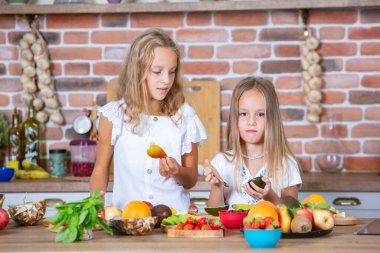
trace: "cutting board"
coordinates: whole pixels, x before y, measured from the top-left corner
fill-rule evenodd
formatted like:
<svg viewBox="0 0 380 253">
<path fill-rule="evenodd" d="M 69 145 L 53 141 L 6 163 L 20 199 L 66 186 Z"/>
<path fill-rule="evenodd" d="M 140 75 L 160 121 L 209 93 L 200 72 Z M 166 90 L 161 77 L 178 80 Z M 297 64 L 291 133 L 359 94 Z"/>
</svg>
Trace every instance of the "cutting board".
<svg viewBox="0 0 380 253">
<path fill-rule="evenodd" d="M 220 86 L 217 81 L 209 80 L 201 80 L 197 81 L 194 81 L 183 83 L 185 99 L 195 110 L 206 129 L 208 134 L 208 138 L 199 149 L 198 154 L 198 163 L 203 164 L 205 159 L 212 159 L 216 153 L 220 151 Z M 110 81 L 107 85 L 107 102 L 115 100 L 120 98 L 115 89 L 117 83 L 117 79 Z"/>
<path fill-rule="evenodd" d="M 357 223 L 357 218 L 352 216 L 348 216 L 348 215 L 345 217 L 335 217 L 335 225 L 339 226 L 343 226 L 356 225 Z"/>
<path fill-rule="evenodd" d="M 182 230 L 168 229 L 167 235 L 169 236 L 167 237 L 173 237 L 192 238 L 217 238 L 224 237 L 224 231 L 223 229 L 215 230 Z"/>
</svg>

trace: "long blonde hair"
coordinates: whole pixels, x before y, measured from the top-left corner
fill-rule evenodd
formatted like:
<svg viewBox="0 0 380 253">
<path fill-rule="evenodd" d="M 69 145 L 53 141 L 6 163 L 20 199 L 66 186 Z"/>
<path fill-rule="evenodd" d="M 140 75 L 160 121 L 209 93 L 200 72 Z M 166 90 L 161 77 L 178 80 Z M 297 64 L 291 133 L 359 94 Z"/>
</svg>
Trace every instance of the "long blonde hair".
<svg viewBox="0 0 380 253">
<path fill-rule="evenodd" d="M 126 104 L 126 113 L 128 117 L 128 121 L 132 124 L 132 131 L 135 132 L 137 127 L 140 123 L 140 115 L 143 113 L 149 113 L 148 100 L 148 91 L 146 85 L 146 80 L 152 63 L 154 58 L 154 51 L 157 47 L 170 48 L 177 56 L 177 67 L 175 71 L 175 77 L 173 85 L 165 98 L 161 103 L 163 115 L 173 116 L 184 103 L 184 96 L 182 87 L 180 83 L 179 71 L 180 67 L 180 52 L 178 47 L 175 43 L 163 30 L 157 28 L 153 28 L 147 30 L 136 38 L 132 44 L 125 62 L 124 67 L 119 79 L 118 86 L 118 90 Z"/>
<path fill-rule="evenodd" d="M 234 186 L 237 191 L 241 193 L 243 159 L 242 154 L 242 144 L 243 140 L 241 139 L 238 127 L 239 105 L 239 101 L 244 92 L 254 89 L 257 89 L 264 97 L 266 106 L 265 117 L 266 122 L 265 126 L 264 143 L 264 160 L 267 167 L 267 176 L 271 176 L 273 181 L 282 188 L 282 184 L 281 180 L 286 173 L 289 177 L 288 166 L 284 166 L 284 162 L 292 158 L 296 161 L 290 148 L 284 131 L 278 99 L 275 89 L 272 83 L 266 79 L 254 77 L 249 77 L 240 81 L 234 89 L 232 96 L 229 118 L 227 128 L 227 144 L 228 150 L 232 150 L 232 153 L 224 152 L 225 156 L 231 161 L 236 161 L 234 172 Z"/>
</svg>

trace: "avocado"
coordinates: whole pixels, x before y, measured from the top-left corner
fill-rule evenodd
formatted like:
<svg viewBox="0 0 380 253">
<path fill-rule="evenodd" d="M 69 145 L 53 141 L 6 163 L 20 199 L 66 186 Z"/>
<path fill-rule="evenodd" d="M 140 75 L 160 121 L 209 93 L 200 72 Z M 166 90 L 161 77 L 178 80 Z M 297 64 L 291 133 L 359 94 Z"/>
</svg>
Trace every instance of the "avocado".
<svg viewBox="0 0 380 253">
<path fill-rule="evenodd" d="M 223 206 L 219 206 L 211 207 L 205 207 L 205 209 L 206 213 L 207 213 L 214 216 L 219 216 L 219 211 L 224 210 L 228 210 L 229 206 L 227 205 Z"/>
<path fill-rule="evenodd" d="M 286 196 L 282 201 L 282 203 L 286 205 L 287 207 L 291 209 L 294 208 L 299 208 L 300 206 L 300 205 L 299 201 L 291 196 Z"/>
<path fill-rule="evenodd" d="M 259 187 L 263 189 L 265 187 L 266 183 L 262 180 L 262 176 L 258 176 L 260 177 L 256 177 L 248 181 L 249 183 L 252 182 Z M 253 189 L 252 186 L 251 188 Z"/>
</svg>

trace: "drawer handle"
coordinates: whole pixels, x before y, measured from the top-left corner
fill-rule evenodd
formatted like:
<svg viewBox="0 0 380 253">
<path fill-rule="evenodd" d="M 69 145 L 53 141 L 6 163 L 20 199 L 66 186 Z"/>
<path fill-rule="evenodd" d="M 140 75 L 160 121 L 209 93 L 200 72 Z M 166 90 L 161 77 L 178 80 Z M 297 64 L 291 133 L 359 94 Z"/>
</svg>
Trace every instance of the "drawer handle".
<svg viewBox="0 0 380 253">
<path fill-rule="evenodd" d="M 52 207 L 66 203 L 61 199 L 55 198 L 48 198 L 43 200 L 47 203 L 46 204 L 48 207 Z"/>
<path fill-rule="evenodd" d="M 361 204 L 360 200 L 358 198 L 354 197 L 345 198 L 343 197 L 339 197 L 334 199 L 333 204 L 339 206 L 356 206 Z"/>
<path fill-rule="evenodd" d="M 193 204 L 197 206 L 207 206 L 207 203 L 208 199 L 206 198 L 192 198 L 191 197 L 190 202 Z"/>
</svg>

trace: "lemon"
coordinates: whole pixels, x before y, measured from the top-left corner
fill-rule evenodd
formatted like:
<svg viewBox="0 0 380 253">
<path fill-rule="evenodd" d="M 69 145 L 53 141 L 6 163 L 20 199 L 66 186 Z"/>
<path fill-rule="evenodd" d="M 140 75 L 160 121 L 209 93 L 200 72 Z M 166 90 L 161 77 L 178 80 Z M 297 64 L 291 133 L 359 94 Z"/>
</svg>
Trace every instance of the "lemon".
<svg viewBox="0 0 380 253">
<path fill-rule="evenodd" d="M 170 209 L 172 213 L 172 215 L 176 215 L 177 211 L 177 210 L 171 207 L 170 208 Z"/>
</svg>

